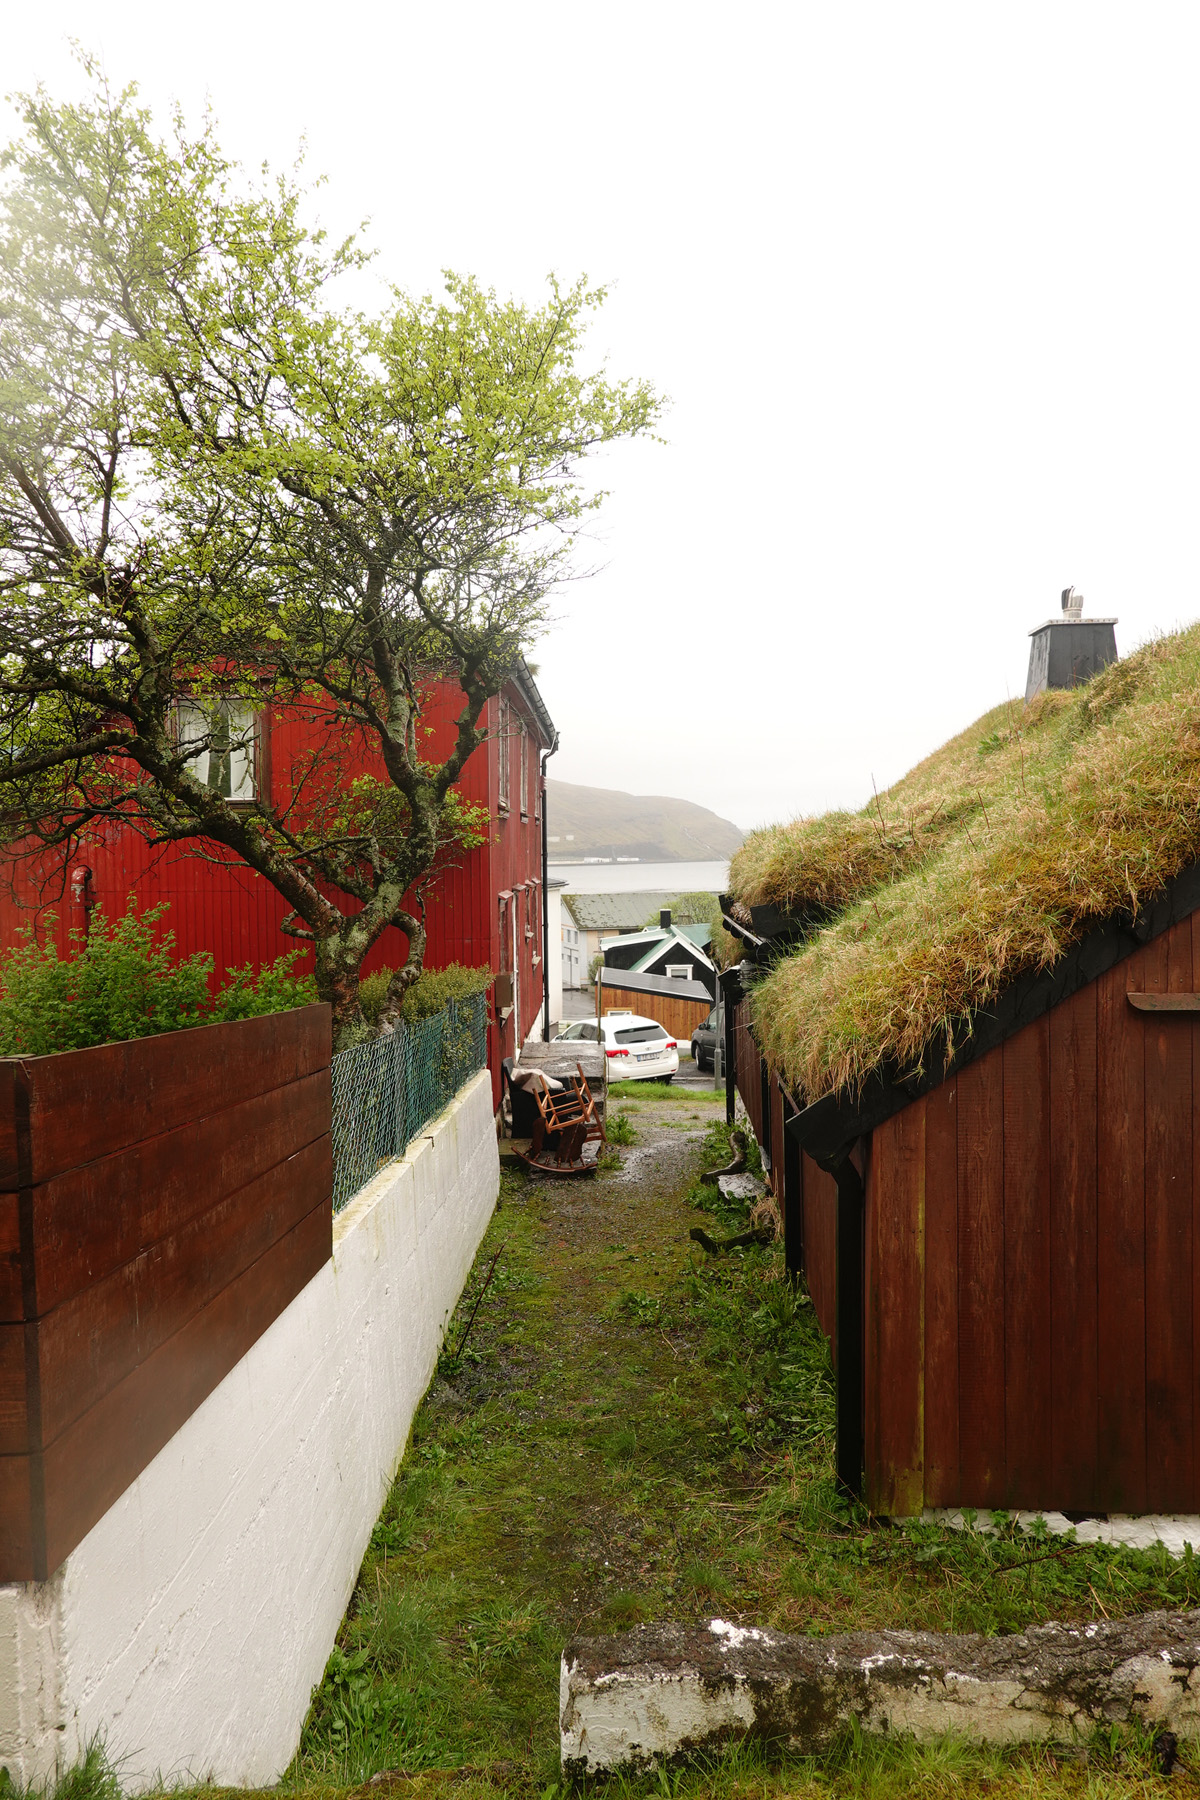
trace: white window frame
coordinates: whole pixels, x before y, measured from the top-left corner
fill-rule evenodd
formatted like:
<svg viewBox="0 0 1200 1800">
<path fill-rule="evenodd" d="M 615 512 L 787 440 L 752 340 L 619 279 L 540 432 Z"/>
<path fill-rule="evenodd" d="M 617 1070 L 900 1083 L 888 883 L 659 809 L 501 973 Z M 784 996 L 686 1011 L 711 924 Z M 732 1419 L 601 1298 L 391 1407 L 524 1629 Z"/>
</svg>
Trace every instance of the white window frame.
<svg viewBox="0 0 1200 1800">
<path fill-rule="evenodd" d="M 520 818 L 527 820 L 529 816 L 529 736 L 525 720 L 520 721 Z"/>
<path fill-rule="evenodd" d="M 665 965 L 665 975 L 671 979 L 692 979 L 693 969 L 691 963 L 670 963 Z"/>
<path fill-rule="evenodd" d="M 202 701 L 194 697 L 182 698 L 175 703 L 175 727 L 178 741 L 185 750 L 192 743 L 202 746 L 186 759 L 200 781 L 234 805 L 251 804 L 258 796 L 260 706 L 245 696 L 225 695 Z"/>
<path fill-rule="evenodd" d="M 511 762 L 509 730 L 509 706 L 507 700 L 501 696 L 498 707 L 498 810 L 505 815 L 510 811 Z"/>
</svg>

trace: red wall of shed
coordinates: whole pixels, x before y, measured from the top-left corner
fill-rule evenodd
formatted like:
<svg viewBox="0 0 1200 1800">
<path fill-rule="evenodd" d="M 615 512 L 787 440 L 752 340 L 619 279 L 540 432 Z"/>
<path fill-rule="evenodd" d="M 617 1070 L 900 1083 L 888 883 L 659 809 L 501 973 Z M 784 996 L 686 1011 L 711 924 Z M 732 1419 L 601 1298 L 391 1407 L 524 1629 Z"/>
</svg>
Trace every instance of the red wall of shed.
<svg viewBox="0 0 1200 1800">
<path fill-rule="evenodd" d="M 874 1131 L 867 1174 L 866 1495 L 875 1511 L 904 1514 L 928 1505 L 1134 1513 L 1200 1511 L 1200 1163 L 1194 1143 L 1200 1104 L 1200 1018 L 1186 1013 L 1144 1013 L 1130 1007 L 1128 992 L 1200 992 L 1200 916 L 1184 920 Z"/>
</svg>

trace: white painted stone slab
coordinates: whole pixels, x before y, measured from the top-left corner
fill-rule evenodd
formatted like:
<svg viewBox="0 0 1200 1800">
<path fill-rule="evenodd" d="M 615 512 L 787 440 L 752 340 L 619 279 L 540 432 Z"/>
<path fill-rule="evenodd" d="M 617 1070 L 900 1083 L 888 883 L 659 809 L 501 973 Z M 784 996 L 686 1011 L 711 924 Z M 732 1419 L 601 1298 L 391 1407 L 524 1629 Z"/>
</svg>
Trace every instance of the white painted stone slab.
<svg viewBox="0 0 1200 1800">
<path fill-rule="evenodd" d="M 1050 1532 L 1058 1535 L 1075 1534 L 1077 1541 L 1084 1543 L 1118 1544 L 1137 1549 L 1149 1549 L 1161 1545 L 1173 1556 L 1182 1557 L 1186 1545 L 1200 1551 L 1200 1515 L 1131 1515 L 1111 1514 L 1104 1518 L 1089 1518 L 1073 1522 L 1061 1513 L 1053 1510 L 1046 1512 L 1017 1511 L 1004 1516 L 1028 1531 L 1041 1521 Z M 989 1534 L 997 1529 L 988 1510 L 976 1512 L 970 1527 L 964 1512 L 958 1509 L 927 1509 L 922 1514 L 923 1519 L 961 1530 L 972 1528 Z"/>
<path fill-rule="evenodd" d="M 808 1753 L 825 1748 L 854 1721 L 867 1733 L 910 1732 L 923 1741 L 952 1732 L 999 1744 L 1085 1737 L 1098 1724 L 1138 1721 L 1190 1737 L 1200 1732 L 1200 1612 L 1070 1626 L 1050 1624 L 1003 1638 L 896 1631 L 807 1638 L 711 1621 L 707 1627 L 648 1625 L 617 1637 L 575 1640 L 563 1654 L 560 1683 L 560 1740 L 563 1771 L 571 1777 L 624 1767 L 636 1769 L 754 1737 Z"/>
</svg>

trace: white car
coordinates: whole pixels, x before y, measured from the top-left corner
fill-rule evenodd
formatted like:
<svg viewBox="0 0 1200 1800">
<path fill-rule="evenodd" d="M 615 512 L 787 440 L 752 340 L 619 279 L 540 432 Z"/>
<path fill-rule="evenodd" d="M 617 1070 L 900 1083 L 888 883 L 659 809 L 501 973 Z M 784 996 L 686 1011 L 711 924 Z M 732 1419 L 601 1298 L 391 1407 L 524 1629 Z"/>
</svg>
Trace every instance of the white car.
<svg viewBox="0 0 1200 1800">
<path fill-rule="evenodd" d="M 669 1082 L 679 1070 L 678 1044 L 657 1021 L 636 1015 L 629 1011 L 613 1011 L 603 1015 L 600 1031 L 607 1059 L 607 1073 L 610 1081 L 649 1080 Z M 598 1041 L 596 1020 L 576 1021 L 560 1033 L 554 1041 Z"/>
</svg>

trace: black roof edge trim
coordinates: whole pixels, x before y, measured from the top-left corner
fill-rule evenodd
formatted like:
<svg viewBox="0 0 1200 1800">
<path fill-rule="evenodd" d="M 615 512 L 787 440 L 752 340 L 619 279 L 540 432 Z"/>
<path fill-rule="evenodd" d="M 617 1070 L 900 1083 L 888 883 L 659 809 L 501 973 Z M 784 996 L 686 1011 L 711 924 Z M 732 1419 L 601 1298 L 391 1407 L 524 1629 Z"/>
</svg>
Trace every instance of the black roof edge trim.
<svg viewBox="0 0 1200 1800">
<path fill-rule="evenodd" d="M 985 1054 L 1200 908 L 1200 865 L 1191 865 L 1142 907 L 1135 919 L 1128 914 L 1116 915 L 1090 933 L 1046 972 L 1019 977 L 988 1007 L 973 1014 L 969 1035 L 961 1035 L 952 1057 L 936 1039 L 927 1046 L 923 1073 L 905 1076 L 892 1067 L 870 1076 L 858 1096 L 830 1095 L 792 1113 L 785 1127 L 818 1165 L 832 1172 L 845 1158 L 854 1142 Z"/>
<path fill-rule="evenodd" d="M 509 678 L 531 710 L 543 735 L 550 755 L 558 748 L 559 736 L 524 657 L 520 657 L 510 672 Z"/>
</svg>

